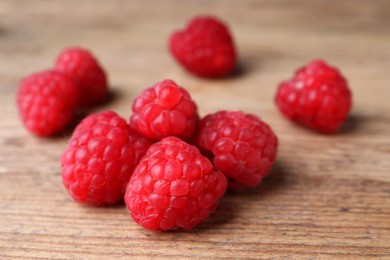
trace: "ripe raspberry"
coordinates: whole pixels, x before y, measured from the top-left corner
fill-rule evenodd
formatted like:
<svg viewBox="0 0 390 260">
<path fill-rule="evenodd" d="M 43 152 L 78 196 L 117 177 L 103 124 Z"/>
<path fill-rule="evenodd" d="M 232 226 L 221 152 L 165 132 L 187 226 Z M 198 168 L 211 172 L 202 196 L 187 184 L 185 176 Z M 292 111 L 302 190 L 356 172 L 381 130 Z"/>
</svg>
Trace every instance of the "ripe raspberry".
<svg viewBox="0 0 390 260">
<path fill-rule="evenodd" d="M 72 80 L 66 75 L 60 72 L 47 70 L 42 72 L 36 73 L 26 77 L 20 82 L 19 90 L 17 96 L 17 103 L 20 116 L 23 123 L 28 130 L 37 135 L 44 136 L 48 136 L 56 134 L 64 130 L 67 125 L 73 120 L 76 110 L 78 97 L 79 93 Z"/>
<path fill-rule="evenodd" d="M 221 171 L 228 179 L 230 188 L 236 190 L 240 190 L 258 185 L 261 181 L 268 173 L 276 157 L 277 147 L 278 142 L 277 138 L 269 126 L 254 115 L 248 114 L 238 111 L 221 111 L 214 114 L 211 114 L 202 119 L 200 123 L 200 131 L 198 137 L 198 143 L 200 148 L 211 154 L 215 168 Z"/>
<path fill-rule="evenodd" d="M 233 41 L 228 28 L 224 23 L 213 17 L 206 17 L 197 17 L 190 21 L 186 29 L 182 31 L 174 32 L 170 38 L 169 47 L 171 52 L 176 59 L 180 63 L 189 71 L 197 75 L 205 77 L 222 77 L 232 72 L 236 64 L 236 53 Z"/>
<path fill-rule="evenodd" d="M 168 136 L 177 136 L 185 139 L 191 137 L 197 126 L 199 119 L 196 105 L 186 90 L 178 85 L 172 80 L 164 80 L 145 90 L 135 99 L 132 106 L 133 114 L 130 119 L 130 125 L 139 133 L 151 139 L 161 139 Z"/>
<path fill-rule="evenodd" d="M 152 143 L 145 138 L 140 136 L 131 130 L 125 120 L 112 111 L 107 111 L 93 114 L 84 119 L 76 128 L 61 159 L 62 167 L 62 178 L 64 186 L 67 188 L 70 194 L 76 201 L 89 203 L 97 206 L 115 204 L 121 201 L 125 192 L 125 188 L 133 172 L 134 168 Z"/>
<path fill-rule="evenodd" d="M 106 99 L 108 90 L 106 74 L 94 56 L 87 50 L 75 47 L 77 48 L 69 48 L 64 50 L 57 58 L 55 65 L 56 70 L 69 74 L 75 81 L 81 93 L 80 98 L 80 105 L 84 107 L 95 105 L 102 102 Z"/>
<path fill-rule="evenodd" d="M 175 137 L 168 137 L 152 145 L 135 170 L 129 182 L 125 196 L 125 201 L 130 214 L 134 220 L 144 228 L 152 230 L 169 230 L 177 228 L 190 229 L 196 226 L 207 219 L 210 214 L 215 210 L 220 199 L 226 190 L 227 182 L 225 177 L 219 172 L 213 170 L 211 162 L 206 157 L 202 156 L 197 148 L 186 143 Z"/>
<path fill-rule="evenodd" d="M 324 133 L 333 133 L 337 131 L 345 120 L 350 110 L 352 102 L 351 93 L 348 87 L 347 82 L 337 69 L 326 64 L 325 61 L 317 60 L 298 70 L 297 70 L 293 78 L 280 84 L 276 96 L 275 101 L 279 109 L 285 116 L 302 125 Z"/>
</svg>

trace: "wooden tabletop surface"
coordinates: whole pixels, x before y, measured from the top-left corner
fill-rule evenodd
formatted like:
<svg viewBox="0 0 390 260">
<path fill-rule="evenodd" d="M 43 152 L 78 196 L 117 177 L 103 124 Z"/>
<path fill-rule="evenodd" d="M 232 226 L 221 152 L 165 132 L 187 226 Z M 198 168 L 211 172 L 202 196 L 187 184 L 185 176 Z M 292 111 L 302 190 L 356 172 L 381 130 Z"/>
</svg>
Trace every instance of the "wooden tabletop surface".
<svg viewBox="0 0 390 260">
<path fill-rule="evenodd" d="M 194 1 L 59 1 L 1 0 L 0 6 L 0 259 L 24 258 L 71 259 L 118 259 L 141 258 L 172 259 L 200 258 L 285 259 L 390 259 L 390 1 L 385 1 Z M 258 115 L 271 125 L 280 140 L 278 158 L 270 176 L 259 187 L 243 192 L 228 192 L 215 212 L 206 223 L 193 230 L 157 233 L 144 230 L 133 222 L 124 206 L 97 208 L 79 205 L 72 200 L 62 185 L 59 158 L 70 135 L 47 139 L 34 137 L 23 128 L 18 118 L 15 99 L 18 81 L 23 76 L 52 66 L 55 56 L 66 46 L 82 45 L 93 51 L 107 70 L 113 95 L 111 102 L 95 110 L 111 109 L 128 119 L 132 101 L 141 90 L 163 79 L 170 78 L 187 88 L 198 104 L 202 115 L 222 109 L 241 110 Z M 295 69 L 315 58 L 322 58 L 340 68 L 349 81 L 354 103 L 350 116 L 339 134 L 331 136 L 321 135 L 294 125 L 281 116 L 272 100 L 279 81 L 290 77 Z M 215 14 L 230 25 L 239 52 L 241 72 L 227 79 L 207 80 L 188 74 L 176 64 L 167 51 L 167 38 L 173 30 L 183 26 L 190 17 L 200 14 Z"/>
</svg>

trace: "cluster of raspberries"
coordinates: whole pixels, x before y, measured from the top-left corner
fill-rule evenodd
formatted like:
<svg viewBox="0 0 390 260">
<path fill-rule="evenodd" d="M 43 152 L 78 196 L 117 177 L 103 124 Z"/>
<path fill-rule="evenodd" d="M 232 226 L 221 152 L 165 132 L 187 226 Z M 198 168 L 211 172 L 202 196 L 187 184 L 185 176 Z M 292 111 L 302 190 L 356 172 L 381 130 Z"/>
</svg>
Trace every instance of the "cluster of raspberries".
<svg viewBox="0 0 390 260">
<path fill-rule="evenodd" d="M 87 50 L 80 48 L 68 48 L 59 54 L 55 62 L 54 68 L 35 73 L 26 77 L 21 80 L 17 98 L 17 103 L 21 119 L 27 129 L 31 132 L 39 136 L 52 136 L 62 132 L 74 121 L 77 110 L 99 104 L 106 100 L 108 91 L 108 86 L 106 74 L 102 67 L 93 55 Z"/>
<path fill-rule="evenodd" d="M 104 111 L 89 115 L 76 127 L 61 158 L 63 184 L 76 201 L 97 206 L 114 205 L 124 200 L 133 220 L 146 229 L 164 231 L 178 228 L 191 229 L 207 219 L 215 209 L 227 189 L 242 190 L 257 186 L 269 172 L 277 154 L 278 140 L 271 128 L 257 116 L 239 111 L 220 111 L 203 117 L 199 116 L 196 104 L 187 90 L 171 80 L 163 80 L 141 92 L 133 101 L 131 114 L 128 121 L 112 111 Z M 104 70 L 89 51 L 79 48 L 69 48 L 60 54 L 53 69 L 31 75 L 21 81 L 17 99 L 20 116 L 26 128 L 36 135 L 49 136 L 62 132 L 74 119 L 77 109 L 91 106 L 104 102 L 107 96 L 107 79 Z M 335 133 L 346 119 L 351 106 L 351 95 L 346 81 L 337 69 L 328 65 L 323 61 L 317 60 L 298 70 L 292 79 L 282 82 L 278 88 L 275 101 L 281 112 L 293 121 L 323 133 Z M 237 59 L 234 44 L 227 26 L 213 17 L 197 17 L 191 21 L 185 30 L 176 32 L 170 38 L 169 47 L 174 57 L 190 72 L 200 76 L 213 78 L 226 76 L 234 71 Z"/>
</svg>

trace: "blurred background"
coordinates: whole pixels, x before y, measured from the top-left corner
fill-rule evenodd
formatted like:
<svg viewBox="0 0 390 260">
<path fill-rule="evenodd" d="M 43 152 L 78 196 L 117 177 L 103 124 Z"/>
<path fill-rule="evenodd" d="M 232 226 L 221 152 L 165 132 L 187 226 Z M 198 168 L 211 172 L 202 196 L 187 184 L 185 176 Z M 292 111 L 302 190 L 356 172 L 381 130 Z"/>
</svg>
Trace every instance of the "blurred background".
<svg viewBox="0 0 390 260">
<path fill-rule="evenodd" d="M 255 95 L 265 104 L 272 103 L 272 97 L 278 82 L 291 76 L 294 70 L 316 58 L 326 59 L 329 63 L 340 68 L 349 80 L 352 88 L 379 88 L 377 80 L 390 64 L 390 2 L 385 0 L 365 1 L 348 0 L 344 1 L 287 1 L 159 1 L 89 0 L 85 1 L 4 0 L 0 2 L 0 72 L 1 84 L 15 85 L 20 77 L 38 70 L 51 67 L 56 56 L 64 48 L 70 46 L 82 46 L 92 50 L 106 69 L 113 89 L 131 95 L 137 94 L 139 89 L 149 86 L 164 78 L 173 78 L 194 93 L 196 99 L 201 99 L 197 94 L 205 84 L 216 86 L 208 91 L 217 92 L 219 98 L 234 106 L 234 97 L 238 94 L 245 98 Z M 233 79 L 208 81 L 188 74 L 173 60 L 167 48 L 168 36 L 175 30 L 184 27 L 188 20 L 199 14 L 209 14 L 214 15 L 225 21 L 230 27 L 238 49 L 242 73 Z M 368 95 L 362 101 L 357 90 L 355 96 L 356 103 L 373 101 Z M 207 100 L 217 110 L 219 102 L 213 105 L 213 100 Z"/>
</svg>

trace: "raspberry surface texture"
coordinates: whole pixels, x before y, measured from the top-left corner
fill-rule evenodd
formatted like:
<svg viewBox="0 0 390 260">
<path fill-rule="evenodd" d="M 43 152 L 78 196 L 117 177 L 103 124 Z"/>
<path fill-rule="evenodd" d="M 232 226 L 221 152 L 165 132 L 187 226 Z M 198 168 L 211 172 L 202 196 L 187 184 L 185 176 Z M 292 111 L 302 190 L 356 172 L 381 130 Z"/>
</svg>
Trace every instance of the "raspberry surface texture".
<svg viewBox="0 0 390 260">
<path fill-rule="evenodd" d="M 92 53 L 87 50 L 76 47 L 65 49 L 57 58 L 55 64 L 55 70 L 57 70 L 66 73 L 74 79 L 76 85 L 80 90 L 80 96 L 79 105 L 83 107 L 93 106 L 102 102 L 107 98 L 108 90 L 107 79 L 106 74 L 102 67 Z"/>
<path fill-rule="evenodd" d="M 84 119 L 76 128 L 61 159 L 62 167 L 62 179 L 64 185 L 74 199 L 79 202 L 83 202 L 98 206 L 111 205 L 122 201 L 126 186 L 135 167 L 147 150 L 151 144 L 149 140 L 139 135 L 129 128 L 125 120 L 112 111 L 103 112 L 92 114 Z"/>
<path fill-rule="evenodd" d="M 199 76 L 208 77 L 222 77 L 228 75 L 235 69 L 236 63 L 236 52 L 232 37 L 227 26 L 221 21 L 214 17 L 208 16 L 201 16 L 193 18 L 184 30 L 175 32 L 170 36 L 169 47 L 172 54 L 180 64 L 181 64 L 189 71 Z"/>
<path fill-rule="evenodd" d="M 336 68 L 330 66 L 321 60 L 315 60 L 306 66 L 296 71 L 294 77 L 281 83 L 276 94 L 275 101 L 279 109 L 286 117 L 295 122 L 304 126 L 318 131 L 324 133 L 333 133 L 337 132 L 347 117 L 352 105 L 352 96 L 346 80 Z"/>
<path fill-rule="evenodd" d="M 196 129 L 199 119 L 195 102 L 191 98 L 188 92 L 183 88 L 179 86 L 172 80 L 165 80 L 158 83 L 154 86 L 146 89 L 137 97 L 135 99 L 132 106 L 133 113 L 130 119 L 131 127 L 135 129 L 138 133 L 143 135 L 151 139 L 159 140 L 169 136 L 176 136 L 185 139 L 190 138 Z"/>
<path fill-rule="evenodd" d="M 234 190 L 240 190 L 258 185 L 265 176 L 267 176 L 272 165 L 276 158 L 278 142 L 277 138 L 269 126 L 254 115 L 248 114 L 238 111 L 218 111 L 220 112 L 208 115 L 201 120 L 198 138 L 198 145 L 212 160 L 216 169 L 222 172 L 228 179 L 230 188 Z"/>
<path fill-rule="evenodd" d="M 48 70 L 33 74 L 22 79 L 19 85 L 19 90 L 17 96 L 17 104 L 20 117 L 25 127 L 31 132 L 40 136 L 50 136 L 61 132 L 71 123 L 74 118 L 77 106 L 77 102 L 79 93 L 71 78 L 60 72 Z"/>
<path fill-rule="evenodd" d="M 205 157 L 201 155 L 198 149 L 175 137 L 168 137 L 152 145 L 137 167 L 129 182 L 125 196 L 125 202 L 132 218 L 140 225 L 146 229 L 160 231 L 169 230 L 178 228 L 187 229 L 193 228 L 208 218 L 208 217 L 216 208 L 220 199 L 226 191 L 227 185 L 226 179 L 222 173 L 214 170 L 210 161 Z"/>
</svg>

